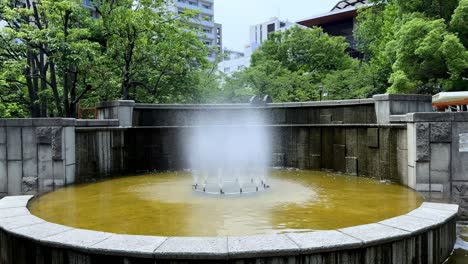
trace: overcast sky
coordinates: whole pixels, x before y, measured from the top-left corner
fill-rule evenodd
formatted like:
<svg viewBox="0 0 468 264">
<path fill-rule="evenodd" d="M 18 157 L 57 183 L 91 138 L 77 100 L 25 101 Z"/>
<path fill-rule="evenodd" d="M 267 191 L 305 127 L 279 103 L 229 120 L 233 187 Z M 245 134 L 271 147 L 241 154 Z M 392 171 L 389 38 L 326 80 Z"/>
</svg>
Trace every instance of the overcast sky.
<svg viewBox="0 0 468 264">
<path fill-rule="evenodd" d="M 257 24 L 267 21 L 272 17 L 278 17 L 283 20 L 288 20 L 293 22 L 319 14 L 327 12 L 331 10 L 338 0 L 215 0 L 215 22 L 223 24 L 223 46 L 234 50 L 243 51 L 246 44 L 249 44 L 249 26 Z"/>
</svg>

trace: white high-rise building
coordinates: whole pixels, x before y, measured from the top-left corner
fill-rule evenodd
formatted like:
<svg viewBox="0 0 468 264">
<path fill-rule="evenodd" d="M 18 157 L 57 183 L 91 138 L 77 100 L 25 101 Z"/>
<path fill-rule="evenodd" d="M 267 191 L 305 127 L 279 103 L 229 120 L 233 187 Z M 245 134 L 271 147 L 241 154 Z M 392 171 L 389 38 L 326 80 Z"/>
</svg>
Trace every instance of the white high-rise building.
<svg viewBox="0 0 468 264">
<path fill-rule="evenodd" d="M 284 31 L 294 26 L 297 26 L 297 24 L 292 22 L 279 20 L 279 18 L 275 17 L 267 21 L 256 25 L 250 26 L 250 40 L 251 46 L 255 49 L 263 43 L 264 41 L 268 39 L 269 34 L 273 33 L 277 31 Z"/>
<path fill-rule="evenodd" d="M 280 20 L 275 17 L 267 21 L 259 24 L 250 26 L 250 44 L 246 45 L 245 49 L 243 53 L 239 52 L 234 52 L 230 50 L 224 50 L 225 58 L 218 65 L 218 70 L 228 75 L 246 68 L 250 66 L 250 59 L 252 54 L 264 41 L 268 39 L 269 34 L 278 31 L 284 31 L 294 26 L 302 26 L 295 23 L 287 21 Z M 237 55 L 233 57 L 232 54 Z"/>
<path fill-rule="evenodd" d="M 217 50 L 220 51 L 222 47 L 222 25 L 214 22 L 214 0 L 168 0 L 171 4 L 170 10 L 179 13 L 183 13 L 186 9 L 195 10 L 199 13 L 196 17 L 191 19 L 191 23 L 197 27 L 201 28 L 200 40 L 210 48 L 209 59 L 214 62 L 215 57 L 215 53 Z"/>
</svg>

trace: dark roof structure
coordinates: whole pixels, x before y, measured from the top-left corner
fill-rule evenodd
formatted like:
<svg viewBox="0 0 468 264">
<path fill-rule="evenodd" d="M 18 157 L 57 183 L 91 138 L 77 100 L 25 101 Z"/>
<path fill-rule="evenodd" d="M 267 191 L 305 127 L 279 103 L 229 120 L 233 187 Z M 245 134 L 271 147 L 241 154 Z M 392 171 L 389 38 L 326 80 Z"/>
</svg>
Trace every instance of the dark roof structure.
<svg viewBox="0 0 468 264">
<path fill-rule="evenodd" d="M 307 18 L 297 22 L 300 25 L 308 27 L 321 27 L 323 31 L 332 36 L 340 36 L 345 37 L 346 41 L 350 43 L 348 50 L 351 56 L 358 58 L 362 56 L 357 50 L 355 41 L 353 36 L 353 32 L 355 24 L 355 19 L 357 15 L 357 9 L 361 6 L 371 6 L 373 5 L 366 0 L 343 0 L 338 2 L 330 12 Z"/>
<path fill-rule="evenodd" d="M 331 11 L 333 11 L 347 8 L 352 6 L 353 7 L 359 7 L 357 6 L 368 4 L 368 1 L 366 0 L 343 0 L 339 2 L 338 2 Z"/>
</svg>

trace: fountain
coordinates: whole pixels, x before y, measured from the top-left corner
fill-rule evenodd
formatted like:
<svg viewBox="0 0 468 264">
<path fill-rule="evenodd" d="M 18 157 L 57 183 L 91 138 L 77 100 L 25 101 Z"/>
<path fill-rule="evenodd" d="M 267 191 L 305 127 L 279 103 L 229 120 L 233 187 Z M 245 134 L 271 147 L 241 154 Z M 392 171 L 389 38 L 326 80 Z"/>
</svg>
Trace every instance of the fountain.
<svg viewBox="0 0 468 264">
<path fill-rule="evenodd" d="M 269 189 L 267 168 L 269 164 L 269 136 L 263 120 L 262 116 L 254 112 L 246 112 L 229 119 L 228 123 L 222 124 L 225 119 L 221 117 L 217 119 L 200 120 L 200 126 L 196 126 L 193 131 L 187 155 L 190 157 L 194 191 L 208 194 L 229 195 L 250 194 L 264 191 Z"/>
<path fill-rule="evenodd" d="M 439 148 L 456 155 L 458 134 L 464 132 L 456 121 L 452 126 L 424 119 L 428 124 L 413 124 L 422 114 L 408 116 L 407 122 L 400 116 L 390 118 L 404 123 L 389 123 L 388 108 L 393 96 L 337 102 L 248 105 L 151 105 L 128 102 L 115 102 L 103 105 L 99 115 L 120 120 L 77 121 L 73 120 L 0 120 L 0 153 L 8 153 L 0 163 L 0 178 L 7 179 L 8 194 L 32 193 L 36 196 L 13 196 L 0 199 L 0 263 L 100 263 L 105 262 L 160 263 L 232 263 L 237 262 L 306 263 L 332 259 L 337 263 L 372 263 L 378 259 L 391 263 L 443 263 L 451 253 L 456 240 L 455 226 L 458 209 L 456 205 L 424 203 L 421 195 L 409 188 L 432 187 L 445 187 L 441 184 L 432 184 L 416 174 L 423 165 L 440 164 L 433 154 Z M 415 105 L 428 100 L 424 98 L 416 102 L 395 95 L 395 106 Z M 442 161 L 456 168 L 462 168 L 464 157 Z M 444 114 L 448 120 L 464 120 L 462 116 Z M 38 178 L 24 176 L 32 171 L 38 171 Z M 31 169 L 31 153 L 38 156 Z M 426 155 L 424 161 L 415 161 L 422 154 Z M 130 173 L 124 177 L 106 177 Z M 91 180 L 91 184 L 73 185 Z M 61 184 L 67 184 L 66 188 L 57 188 Z M 431 119 L 436 114 L 426 113 Z"/>
</svg>

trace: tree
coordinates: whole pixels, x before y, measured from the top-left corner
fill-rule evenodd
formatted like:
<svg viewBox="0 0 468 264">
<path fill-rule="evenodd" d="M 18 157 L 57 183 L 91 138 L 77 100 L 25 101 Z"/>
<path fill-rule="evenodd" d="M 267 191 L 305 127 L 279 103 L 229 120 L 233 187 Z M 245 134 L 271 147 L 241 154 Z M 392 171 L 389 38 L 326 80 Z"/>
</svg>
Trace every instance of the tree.
<svg viewBox="0 0 468 264">
<path fill-rule="evenodd" d="M 252 57 L 252 65 L 253 67 L 266 61 L 276 61 L 280 62 L 281 66 L 293 72 L 307 73 L 314 77 L 320 78 L 322 75 L 330 71 L 348 68 L 353 63 L 353 59 L 346 53 L 346 48 L 350 45 L 341 37 L 333 37 L 323 32 L 322 28 L 317 28 L 307 29 L 298 27 L 294 27 L 286 31 L 274 33 L 269 35 L 269 39 L 263 43 L 258 52 L 254 53 Z"/>
<path fill-rule="evenodd" d="M 328 76 L 350 68 L 354 68 L 358 65 L 358 61 L 350 57 L 346 52 L 348 44 L 342 37 L 332 37 L 325 33 L 319 28 L 306 29 L 306 28 L 295 27 L 283 32 L 273 33 L 252 56 L 252 66 L 240 73 L 233 76 L 234 80 L 245 88 L 253 90 L 256 94 L 263 95 L 267 94 L 273 97 L 275 101 L 296 101 L 319 100 L 319 84 Z"/>
<path fill-rule="evenodd" d="M 391 92 L 403 92 L 430 93 L 438 92 L 440 83 L 444 80 L 457 80 L 461 79 L 462 74 L 468 67 L 468 53 L 456 35 L 448 31 L 443 19 L 433 20 L 416 17 L 405 23 L 401 29 L 396 33 L 395 40 L 388 44 L 387 51 L 393 59 L 394 63 L 392 67 L 394 72 L 389 79 L 392 85 L 389 90 Z M 445 82 L 446 86 L 449 84 Z"/>
<path fill-rule="evenodd" d="M 199 29 L 190 27 L 189 19 L 196 14 L 192 12 L 177 14 L 167 11 L 166 0 L 144 0 L 135 2 L 131 0 L 92 0 L 93 7 L 84 7 L 81 0 L 49 0 L 23 1 L 0 0 L 0 20 L 4 20 L 7 26 L 0 31 L 0 95 L 6 100 L 26 105 L 32 117 L 59 116 L 75 117 L 78 104 L 92 105 L 101 100 L 134 99 L 143 102 L 177 102 L 195 100 L 198 92 L 193 88 L 199 80 L 196 76 L 207 67 L 206 48 L 198 39 Z M 4 94 L 15 95 L 6 99 Z M 90 12 L 97 15 L 91 16 Z"/>
<path fill-rule="evenodd" d="M 459 6 L 457 8 L 454 12 L 450 25 L 452 31 L 457 33 L 462 43 L 464 44 L 465 48 L 467 48 L 468 46 L 468 0 L 460 0 Z"/>
<path fill-rule="evenodd" d="M 466 89 L 463 79 L 467 71 L 466 47 L 462 45 L 458 35 L 463 40 L 464 28 L 466 21 L 462 9 L 465 1 L 461 1 L 458 7 L 459 0 L 442 1 L 434 0 L 429 1 L 417 0 L 405 1 L 401 0 L 378 1 L 372 7 L 360 9 L 358 17 L 358 25 L 355 31 L 355 35 L 358 41 L 360 51 L 364 53 L 375 78 L 376 85 L 381 92 L 427 93 L 431 94 L 443 90 L 453 90 Z"/>
<path fill-rule="evenodd" d="M 4 88 L 12 90 L 18 90 L 20 84 L 27 89 L 27 103 L 33 117 L 45 117 L 50 109 L 49 97 L 53 97 L 56 113 L 60 116 L 74 116 L 76 105 L 80 99 L 88 90 L 86 84 L 80 86 L 78 76 L 82 68 L 92 58 L 93 44 L 86 39 L 89 33 L 85 27 L 89 20 L 88 15 L 82 7 L 80 1 L 51 1 L 45 0 L 37 2 L 33 1 L 18 1 L 0 0 L 0 18 L 8 25 L 0 32 L 0 37 L 3 44 L 0 50 L 0 59 L 2 74 L 5 78 Z M 60 87 L 64 98 L 60 100 Z"/>
</svg>

